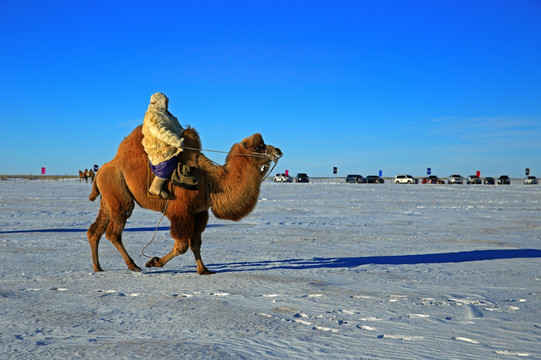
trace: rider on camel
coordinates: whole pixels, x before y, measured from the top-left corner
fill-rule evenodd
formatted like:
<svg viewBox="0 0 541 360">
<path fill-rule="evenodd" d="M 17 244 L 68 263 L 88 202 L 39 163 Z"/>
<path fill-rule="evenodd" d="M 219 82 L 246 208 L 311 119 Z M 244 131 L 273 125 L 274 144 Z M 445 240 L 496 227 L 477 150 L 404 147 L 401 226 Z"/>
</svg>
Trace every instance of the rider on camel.
<svg viewBox="0 0 541 360">
<path fill-rule="evenodd" d="M 148 156 L 152 172 L 156 175 L 149 189 L 149 192 L 162 198 L 168 198 L 169 194 L 166 190 L 162 188 L 177 166 L 178 161 L 176 156 L 182 151 L 183 143 L 182 134 L 184 130 L 177 118 L 168 111 L 168 105 L 169 99 L 163 93 L 157 92 L 151 96 L 150 104 L 144 118 L 143 123 L 142 132 L 144 136 L 142 142 L 144 148 Z"/>
</svg>

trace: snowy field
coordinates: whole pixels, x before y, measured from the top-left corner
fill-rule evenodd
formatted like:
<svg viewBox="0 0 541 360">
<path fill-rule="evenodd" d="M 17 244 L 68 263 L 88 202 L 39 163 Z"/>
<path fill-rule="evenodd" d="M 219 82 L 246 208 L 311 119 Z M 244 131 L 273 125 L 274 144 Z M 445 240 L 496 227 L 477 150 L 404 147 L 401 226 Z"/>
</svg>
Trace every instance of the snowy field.
<svg viewBox="0 0 541 360">
<path fill-rule="evenodd" d="M 103 237 L 99 250 L 103 273 L 93 273 L 86 230 L 95 219 L 99 204 L 87 200 L 92 186 L 72 179 L 66 182 L 10 180 L 0 182 L 0 352 L 2 359 L 327 359 L 541 359 L 541 186 L 525 186 L 517 182 L 509 186 L 354 184 L 333 183 L 287 184 L 263 183 L 258 205 L 252 214 L 236 224 L 211 218 L 203 236 L 202 259 L 216 275 L 197 276 L 192 252 L 179 256 L 161 268 L 144 269 L 142 273 L 130 272 L 112 244 Z M 124 245 L 141 268 L 147 260 L 140 251 L 150 241 L 161 214 L 136 208 L 124 234 Z M 164 256 L 172 247 L 165 218 L 153 243 L 144 251 L 151 256 Z"/>
</svg>

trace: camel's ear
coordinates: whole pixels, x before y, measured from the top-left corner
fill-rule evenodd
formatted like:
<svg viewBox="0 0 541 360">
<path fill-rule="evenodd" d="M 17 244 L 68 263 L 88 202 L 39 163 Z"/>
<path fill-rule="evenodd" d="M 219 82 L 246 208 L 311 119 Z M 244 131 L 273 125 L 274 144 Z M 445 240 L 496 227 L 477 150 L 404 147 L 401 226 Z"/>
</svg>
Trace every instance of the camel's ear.
<svg viewBox="0 0 541 360">
<path fill-rule="evenodd" d="M 242 144 L 245 149 L 248 149 L 247 142 L 245 141 L 243 141 Z"/>
</svg>

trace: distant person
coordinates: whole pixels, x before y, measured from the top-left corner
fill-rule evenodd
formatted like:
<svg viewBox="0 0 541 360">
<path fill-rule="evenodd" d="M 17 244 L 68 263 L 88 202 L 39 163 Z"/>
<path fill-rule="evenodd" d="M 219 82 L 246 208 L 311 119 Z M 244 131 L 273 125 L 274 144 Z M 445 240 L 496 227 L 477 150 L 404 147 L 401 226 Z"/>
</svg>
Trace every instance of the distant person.
<svg viewBox="0 0 541 360">
<path fill-rule="evenodd" d="M 151 96 L 150 103 L 144 117 L 142 130 L 143 136 L 142 144 L 148 156 L 152 172 L 156 175 L 149 189 L 149 192 L 162 198 L 169 198 L 169 192 L 162 188 L 177 166 L 178 161 L 176 156 L 182 151 L 183 141 L 182 134 L 184 130 L 177 118 L 172 115 L 168 110 L 168 105 L 169 99 L 163 93 L 157 92 Z"/>
</svg>

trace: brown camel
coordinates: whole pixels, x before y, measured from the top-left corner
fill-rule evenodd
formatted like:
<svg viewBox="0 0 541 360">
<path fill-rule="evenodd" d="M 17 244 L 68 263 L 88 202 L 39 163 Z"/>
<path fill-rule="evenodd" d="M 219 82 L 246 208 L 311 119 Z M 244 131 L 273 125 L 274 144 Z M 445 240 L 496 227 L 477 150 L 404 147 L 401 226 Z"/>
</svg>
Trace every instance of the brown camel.
<svg viewBox="0 0 541 360">
<path fill-rule="evenodd" d="M 202 262 L 200 253 L 201 235 L 207 225 L 209 207 L 217 218 L 237 221 L 250 213 L 257 203 L 261 183 L 272 161 L 278 161 L 282 154 L 280 150 L 264 143 L 262 136 L 257 133 L 232 146 L 223 166 L 216 165 L 197 149 L 202 149 L 199 136 L 195 129 L 189 128 L 183 133 L 185 148 L 178 156 L 179 162 L 200 168 L 199 186 L 197 190 L 189 190 L 179 187 L 170 188 L 170 197 L 164 214 L 170 219 L 170 232 L 175 242 L 172 251 L 161 258 L 155 257 L 147 262 L 146 267 L 161 267 L 174 257 L 184 253 L 190 248 L 195 256 L 197 272 L 202 275 L 212 274 Z M 134 208 L 135 202 L 142 207 L 163 213 L 167 200 L 149 196 L 147 190 L 148 158 L 141 143 L 142 135 L 140 125 L 121 142 L 115 157 L 100 168 L 96 175 L 90 199 L 93 202 L 101 192 L 101 202 L 96 221 L 88 228 L 87 235 L 91 249 L 94 271 L 103 271 L 99 263 L 98 248 L 101 237 L 104 233 L 121 254 L 130 270 L 141 271 L 127 252 L 122 243 L 122 231 Z"/>
<path fill-rule="evenodd" d="M 85 179 L 86 182 L 88 182 L 88 169 L 85 169 L 83 173 L 80 169 L 79 172 L 79 179 L 81 183 L 82 179 Z"/>
<path fill-rule="evenodd" d="M 95 173 L 91 168 L 88 172 L 88 176 L 89 178 L 90 176 L 91 182 L 93 182 L 95 177 Z"/>
</svg>

